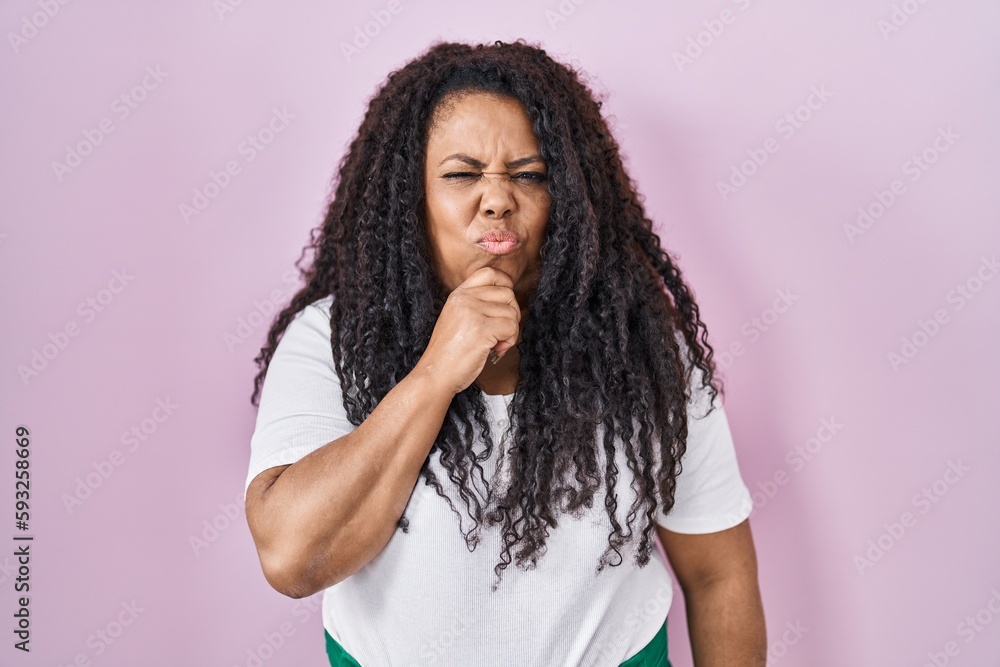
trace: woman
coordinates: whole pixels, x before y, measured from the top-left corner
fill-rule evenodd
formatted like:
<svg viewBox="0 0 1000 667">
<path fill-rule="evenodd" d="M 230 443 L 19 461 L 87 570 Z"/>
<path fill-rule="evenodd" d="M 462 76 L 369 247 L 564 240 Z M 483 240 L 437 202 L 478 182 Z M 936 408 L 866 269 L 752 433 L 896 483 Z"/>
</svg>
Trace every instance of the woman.
<svg viewBox="0 0 1000 667">
<path fill-rule="evenodd" d="M 692 295 L 651 227 L 594 97 L 575 72 L 522 41 L 492 45 L 438 44 L 391 75 L 375 95 L 344 160 L 323 226 L 313 237 L 314 260 L 303 273 L 307 283 L 275 320 L 260 356 L 252 403 L 260 399 L 246 488 L 246 514 L 266 579 L 276 590 L 296 599 L 323 590 L 323 619 L 331 665 L 389 665 L 667 665 L 666 616 L 673 593 L 670 576 L 653 542 L 659 537 L 685 594 L 694 656 L 698 665 L 764 665 L 765 632 L 748 517 L 753 505 L 739 472 L 726 417 L 713 382 L 712 349 Z"/>
</svg>

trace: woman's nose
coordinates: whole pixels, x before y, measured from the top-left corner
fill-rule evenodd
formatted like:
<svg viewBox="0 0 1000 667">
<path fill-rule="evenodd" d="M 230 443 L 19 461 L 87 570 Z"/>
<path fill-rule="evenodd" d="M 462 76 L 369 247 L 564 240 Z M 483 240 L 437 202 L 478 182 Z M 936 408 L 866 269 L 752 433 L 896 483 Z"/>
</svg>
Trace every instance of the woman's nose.
<svg viewBox="0 0 1000 667">
<path fill-rule="evenodd" d="M 513 210 L 515 204 L 509 176 L 505 174 L 488 174 L 484 172 L 483 176 L 486 183 L 484 189 L 481 200 L 481 210 L 488 217 L 494 216 L 503 218 Z"/>
</svg>

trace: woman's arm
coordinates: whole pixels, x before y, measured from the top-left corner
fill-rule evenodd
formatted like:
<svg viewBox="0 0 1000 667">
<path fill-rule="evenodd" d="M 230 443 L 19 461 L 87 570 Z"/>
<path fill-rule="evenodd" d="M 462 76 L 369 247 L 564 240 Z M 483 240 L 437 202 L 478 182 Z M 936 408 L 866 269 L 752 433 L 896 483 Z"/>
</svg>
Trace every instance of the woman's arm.
<svg viewBox="0 0 1000 667">
<path fill-rule="evenodd" d="M 256 475 L 246 490 L 246 515 L 266 579 L 277 591 L 294 598 L 305 597 L 340 582 L 364 566 L 382 550 L 394 532 L 455 395 L 470 386 L 483 371 L 489 352 L 505 353 L 518 342 L 521 315 L 510 275 L 492 267 L 481 267 L 450 293 L 436 322 L 427 347 L 412 370 L 385 395 L 368 417 L 349 433 L 322 446 L 288 466 L 276 466 Z"/>
<path fill-rule="evenodd" d="M 292 465 L 269 468 L 255 477 L 246 492 L 246 515 L 266 580 L 278 591 L 295 599 L 307 596 L 343 580 L 364 566 L 384 548 L 394 531 L 417 481 L 419 472 L 442 425 L 454 393 L 431 372 L 419 365 L 392 388 L 364 422 L 351 432 L 315 450 Z"/>
<path fill-rule="evenodd" d="M 736 526 L 722 531 L 705 534 L 680 534 L 657 525 L 657 531 L 672 568 L 684 593 L 693 656 L 696 667 L 764 667 L 766 663 L 767 642 L 765 622 L 758 582 L 756 556 L 748 518 Z"/>
</svg>

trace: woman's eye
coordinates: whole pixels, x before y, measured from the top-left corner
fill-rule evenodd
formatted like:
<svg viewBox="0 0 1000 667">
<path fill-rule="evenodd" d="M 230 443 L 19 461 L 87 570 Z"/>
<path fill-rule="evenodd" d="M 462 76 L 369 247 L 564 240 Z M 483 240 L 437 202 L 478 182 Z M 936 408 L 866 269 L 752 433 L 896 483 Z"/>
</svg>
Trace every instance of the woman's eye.
<svg viewBox="0 0 1000 667">
<path fill-rule="evenodd" d="M 518 179 L 530 181 L 541 182 L 546 179 L 546 174 L 541 173 L 537 172 L 522 172 L 517 175 Z"/>
<path fill-rule="evenodd" d="M 514 180 L 534 182 L 542 182 L 546 180 L 546 174 L 537 172 L 522 172 L 513 176 Z M 477 179 L 481 177 L 481 174 L 466 172 L 453 172 L 442 175 L 447 179 Z"/>
</svg>

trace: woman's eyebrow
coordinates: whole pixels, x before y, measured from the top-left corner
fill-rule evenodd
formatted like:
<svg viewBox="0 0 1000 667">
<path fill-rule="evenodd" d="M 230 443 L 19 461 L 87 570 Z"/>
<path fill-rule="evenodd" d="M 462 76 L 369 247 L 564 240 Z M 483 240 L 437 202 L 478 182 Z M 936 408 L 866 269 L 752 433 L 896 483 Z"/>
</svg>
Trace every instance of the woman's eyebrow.
<svg viewBox="0 0 1000 667">
<path fill-rule="evenodd" d="M 485 168 L 486 164 L 471 156 L 460 153 L 455 153 L 447 157 L 439 163 L 439 166 L 450 160 L 457 160 L 479 169 Z M 538 163 L 544 165 L 544 161 L 541 156 L 536 154 L 505 163 L 508 168 L 515 168 L 523 166 L 527 164 Z"/>
</svg>

